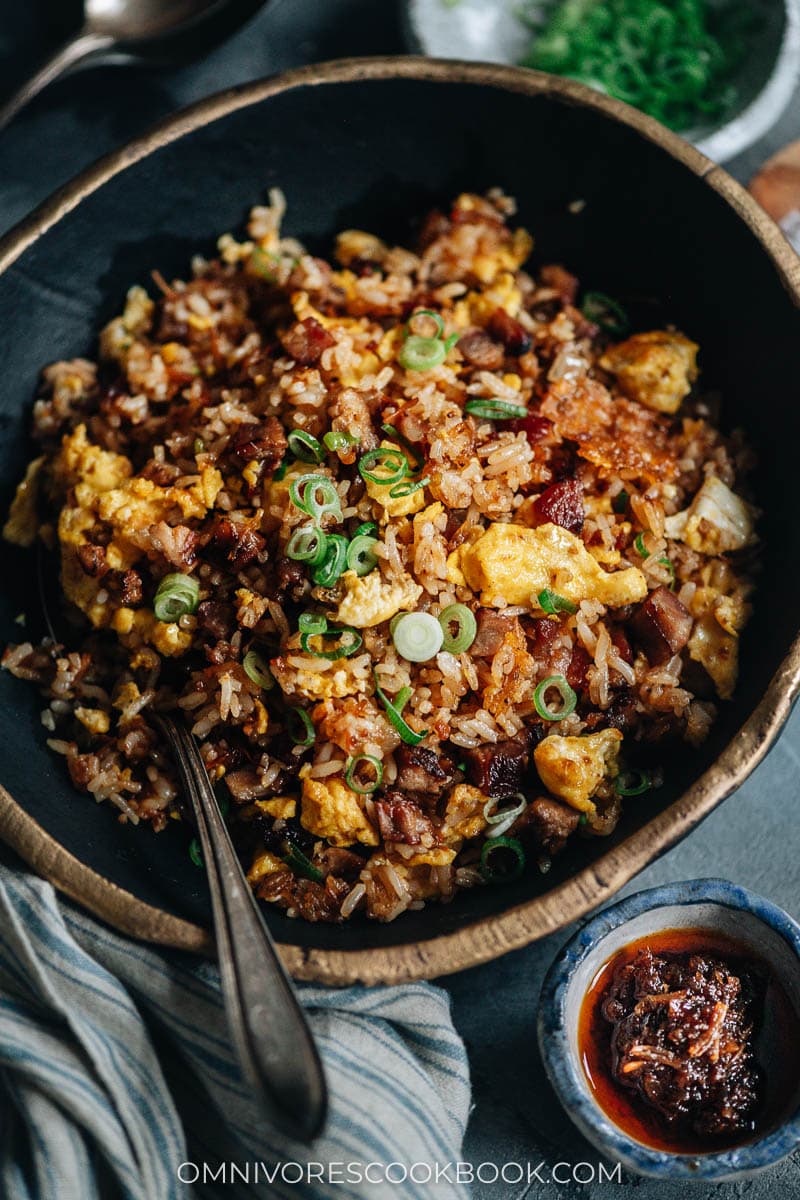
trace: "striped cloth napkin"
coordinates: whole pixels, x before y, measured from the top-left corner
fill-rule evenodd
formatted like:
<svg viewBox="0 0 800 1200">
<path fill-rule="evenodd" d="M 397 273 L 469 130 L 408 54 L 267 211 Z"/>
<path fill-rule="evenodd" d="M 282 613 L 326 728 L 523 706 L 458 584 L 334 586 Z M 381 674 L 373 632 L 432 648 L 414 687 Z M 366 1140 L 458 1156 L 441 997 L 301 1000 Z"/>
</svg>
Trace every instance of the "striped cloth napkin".
<svg viewBox="0 0 800 1200">
<path fill-rule="evenodd" d="M 424 1182 L 428 1169 L 458 1160 L 470 1099 L 466 1051 L 451 1022 L 447 993 L 424 983 L 383 989 L 299 987 L 324 1061 L 332 1099 L 327 1130 L 310 1149 L 289 1143 L 263 1126 L 240 1078 L 227 1035 L 216 966 L 181 953 L 156 950 L 118 936 L 58 896 L 49 884 L 25 872 L 5 849 L 0 855 L 0 1087 L 6 1094 L 0 1106 L 0 1195 L 6 1200 L 188 1200 L 192 1198 L 286 1197 L 290 1200 L 437 1198 L 463 1200 L 467 1192 L 456 1182 Z"/>
</svg>

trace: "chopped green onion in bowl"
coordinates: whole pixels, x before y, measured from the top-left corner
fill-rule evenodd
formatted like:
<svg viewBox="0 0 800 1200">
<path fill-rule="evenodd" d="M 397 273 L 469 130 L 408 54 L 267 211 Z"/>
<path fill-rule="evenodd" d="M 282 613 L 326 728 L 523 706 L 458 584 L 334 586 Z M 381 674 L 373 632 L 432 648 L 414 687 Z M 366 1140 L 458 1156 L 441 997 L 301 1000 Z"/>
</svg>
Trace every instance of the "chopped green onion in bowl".
<svg viewBox="0 0 800 1200">
<path fill-rule="evenodd" d="M 284 843 L 284 849 L 283 860 L 292 871 L 314 882 L 320 883 L 324 882 L 324 875 L 296 846 L 287 839 Z"/>
<path fill-rule="evenodd" d="M 342 519 L 341 501 L 337 490 L 333 482 L 329 477 L 319 474 L 306 474 L 293 479 L 289 486 L 289 496 L 295 506 L 318 522 L 323 515 L 331 514 L 338 520 Z"/>
<path fill-rule="evenodd" d="M 295 530 L 286 546 L 286 557 L 294 561 L 305 562 L 312 566 L 316 566 L 324 560 L 328 549 L 328 536 L 316 526 L 305 526 Z"/>
<path fill-rule="evenodd" d="M 314 633 L 308 632 L 302 632 L 300 636 L 301 646 L 304 652 L 325 659 L 333 661 L 351 656 L 359 650 L 363 641 L 362 636 L 356 629 L 346 627 L 328 627 L 323 631 Z M 319 647 L 312 645 L 311 638 L 323 642 L 327 639 L 336 637 L 337 641 L 333 648 L 327 649 L 324 644 Z"/>
<path fill-rule="evenodd" d="M 315 567 L 312 573 L 314 585 L 327 588 L 333 586 L 341 576 L 345 568 L 348 548 L 349 544 L 347 538 L 338 534 L 330 534 L 327 538 L 327 546 L 325 556 Z"/>
<path fill-rule="evenodd" d="M 361 754 L 350 758 L 345 773 L 345 780 L 349 788 L 359 794 L 367 795 L 377 790 L 381 785 L 383 778 L 383 766 L 379 759 L 371 755 Z M 365 782 L 363 778 L 363 765 L 370 768 L 373 773 L 373 777 Z"/>
<path fill-rule="evenodd" d="M 294 429 L 288 435 L 287 439 L 289 448 L 296 458 L 305 462 L 318 464 L 322 463 L 325 457 L 325 452 L 323 446 L 316 437 L 305 431 Z"/>
<path fill-rule="evenodd" d="M 470 647 L 475 639 L 477 632 L 477 624 L 475 616 L 465 604 L 456 603 L 446 607 L 440 614 L 438 619 L 443 631 L 443 639 L 442 648 L 450 653 L 457 654 L 462 653 Z"/>
<path fill-rule="evenodd" d="M 242 664 L 244 670 L 250 680 L 265 690 L 271 689 L 275 685 L 275 680 L 270 671 L 267 663 L 261 655 L 255 649 L 251 649 L 245 654 Z"/>
<path fill-rule="evenodd" d="M 581 307 L 583 315 L 607 333 L 615 337 L 622 337 L 630 330 L 630 321 L 626 312 L 618 302 L 601 292 L 592 291 L 585 293 Z"/>
<path fill-rule="evenodd" d="M 354 571 L 359 576 L 364 576 L 373 570 L 378 565 L 378 559 L 374 549 L 378 542 L 378 538 L 365 534 L 359 534 L 352 539 L 346 552 L 346 564 L 348 569 Z"/>
<path fill-rule="evenodd" d="M 291 739 L 296 746 L 307 748 L 313 745 L 315 740 L 315 731 L 313 723 L 308 713 L 300 707 L 292 707 L 288 709 L 287 730 Z"/>
<path fill-rule="evenodd" d="M 444 639 L 444 630 L 438 619 L 429 613 L 419 612 L 403 614 L 391 632 L 395 648 L 400 656 L 412 662 L 426 662 L 433 658 L 441 650 Z"/>
<path fill-rule="evenodd" d="M 571 614 L 577 613 L 577 605 L 566 598 L 549 589 L 544 589 L 537 595 L 538 603 L 541 609 L 548 615 L 554 615 L 560 612 Z"/>
<path fill-rule="evenodd" d="M 364 454 L 358 463 L 358 469 L 363 479 L 382 485 L 387 485 L 396 483 L 403 479 L 409 472 L 408 460 L 402 451 L 389 447 L 380 447 Z"/>
<path fill-rule="evenodd" d="M 395 498 L 405 497 L 412 494 L 430 484 L 430 477 L 425 477 L 419 480 L 406 480 L 392 486 L 389 493 L 390 497 Z"/>
<path fill-rule="evenodd" d="M 428 731 L 416 732 L 409 726 L 402 716 L 402 710 L 412 694 L 412 687 L 402 687 L 393 701 L 384 693 L 377 681 L 377 674 L 375 674 L 375 686 L 376 694 L 383 705 L 390 721 L 399 734 L 404 743 L 414 746 L 420 743 L 427 735 Z"/>
<path fill-rule="evenodd" d="M 298 628 L 301 634 L 312 634 L 310 635 L 322 634 L 326 632 L 328 625 L 327 617 L 323 614 L 308 612 L 303 612 L 298 619 Z"/>
<path fill-rule="evenodd" d="M 153 611 L 158 621 L 165 623 L 176 622 L 181 616 L 194 614 L 198 608 L 200 592 L 199 583 L 194 577 L 178 573 L 172 573 L 162 577 L 154 598 Z"/>
<path fill-rule="evenodd" d="M 541 719 L 548 721 L 561 721 L 570 715 L 575 709 L 577 702 L 577 696 L 563 675 L 555 674 L 540 682 L 534 691 L 533 698 L 534 706 Z M 547 693 L 554 689 L 558 694 L 561 702 L 559 706 L 554 708 L 547 699 Z"/>
<path fill-rule="evenodd" d="M 520 877 L 525 867 L 526 857 L 523 847 L 517 839 L 498 836 L 486 840 L 483 845 L 480 861 L 480 871 L 486 883 L 502 883 L 511 882 Z"/>
<path fill-rule="evenodd" d="M 344 431 L 332 431 L 326 433 L 322 439 L 325 447 L 332 452 L 338 452 L 342 450 L 349 450 L 359 444 L 359 438 L 354 434 Z"/>
<path fill-rule="evenodd" d="M 520 792 L 507 807 L 497 810 L 498 799 L 492 797 L 484 804 L 483 814 L 490 828 L 486 832 L 487 840 L 502 837 L 511 827 L 527 808 L 527 799 Z"/>
<path fill-rule="evenodd" d="M 528 415 L 528 409 L 524 406 L 496 399 L 486 398 L 467 400 L 463 410 L 468 414 L 481 419 L 494 421 L 499 420 L 521 419 Z"/>
</svg>

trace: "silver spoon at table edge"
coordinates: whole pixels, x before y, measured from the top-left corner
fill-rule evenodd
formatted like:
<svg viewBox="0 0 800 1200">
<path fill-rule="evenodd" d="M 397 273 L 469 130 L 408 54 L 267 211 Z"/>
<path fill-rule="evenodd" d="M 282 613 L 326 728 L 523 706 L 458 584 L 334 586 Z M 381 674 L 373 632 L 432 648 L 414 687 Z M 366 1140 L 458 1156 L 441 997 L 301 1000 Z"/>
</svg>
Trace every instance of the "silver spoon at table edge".
<svg viewBox="0 0 800 1200">
<path fill-rule="evenodd" d="M 190 61 L 201 56 L 223 41 L 253 15 L 268 0 L 83 0 L 83 25 L 72 38 L 55 50 L 0 108 L 0 130 L 7 126 L 23 108 L 53 82 L 80 67 L 118 63 L 166 66 Z"/>
</svg>

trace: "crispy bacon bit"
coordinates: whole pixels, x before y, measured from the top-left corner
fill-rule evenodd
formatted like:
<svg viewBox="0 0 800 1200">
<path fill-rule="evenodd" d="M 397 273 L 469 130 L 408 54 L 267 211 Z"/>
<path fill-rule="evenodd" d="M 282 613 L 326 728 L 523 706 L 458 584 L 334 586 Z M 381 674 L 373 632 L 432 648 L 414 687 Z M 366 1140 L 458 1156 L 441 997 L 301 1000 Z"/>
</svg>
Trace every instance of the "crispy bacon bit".
<svg viewBox="0 0 800 1200">
<path fill-rule="evenodd" d="M 560 526 L 575 534 L 579 534 L 583 528 L 585 517 L 583 485 L 575 477 L 564 479 L 549 486 L 534 502 L 534 511 L 540 523 L 552 523 Z"/>
<path fill-rule="evenodd" d="M 484 330 L 475 330 L 464 335 L 459 339 L 458 350 L 464 358 L 470 365 L 487 370 L 493 371 L 502 366 L 505 355 L 503 345 L 493 339 Z"/>
<path fill-rule="evenodd" d="M 585 649 L 577 644 L 573 649 L 569 664 L 566 673 L 567 682 L 575 691 L 580 692 L 585 690 L 587 681 L 587 673 L 592 661 Z"/>
<path fill-rule="evenodd" d="M 86 543 L 77 547 L 76 555 L 83 571 L 92 578 L 102 578 L 109 569 L 106 561 L 105 550 L 103 546 L 90 543 Z"/>
<path fill-rule="evenodd" d="M 464 751 L 464 758 L 470 783 L 492 797 L 501 797 L 513 794 L 520 790 L 529 759 L 530 738 L 526 730 L 514 738 Z"/>
<path fill-rule="evenodd" d="M 562 266 L 557 264 L 542 266 L 540 273 L 540 279 L 542 284 L 555 290 L 564 304 L 573 305 L 577 296 L 579 285 L 579 279 Z"/>
<path fill-rule="evenodd" d="M 280 335 L 280 339 L 288 354 L 300 365 L 309 366 L 317 364 L 324 350 L 335 344 L 335 338 L 312 316 L 294 324 L 284 333 Z"/>
<path fill-rule="evenodd" d="M 306 574 L 302 563 L 280 555 L 276 563 L 277 587 L 277 598 L 281 599 L 287 595 L 294 601 L 299 601 L 305 593 L 306 587 Z"/>
<path fill-rule="evenodd" d="M 403 745 L 396 751 L 395 756 L 398 772 L 396 783 L 398 789 L 404 793 L 422 793 L 423 797 L 437 798 L 454 781 L 456 770 L 453 760 L 446 755 L 439 756 L 431 750 L 421 746 L 414 747 Z"/>
<path fill-rule="evenodd" d="M 288 443 L 282 426 L 276 417 L 270 416 L 261 422 L 248 422 L 241 424 L 232 436 L 229 449 L 242 463 L 256 460 L 263 463 L 267 472 L 275 470 L 282 461 L 288 448 Z"/>
<path fill-rule="evenodd" d="M 538 662 L 547 661 L 552 651 L 553 644 L 560 632 L 560 624 L 559 620 L 546 617 L 541 618 L 525 619 L 525 630 L 529 639 L 531 652 Z"/>
<path fill-rule="evenodd" d="M 631 621 L 631 626 L 635 636 L 651 665 L 662 665 L 683 649 L 690 637 L 693 623 L 692 617 L 680 600 L 667 588 L 662 586 L 654 590 L 641 605 Z"/>
<path fill-rule="evenodd" d="M 532 345 L 532 337 L 519 322 L 508 314 L 505 309 L 498 307 L 491 315 L 487 327 L 490 334 L 501 342 L 510 356 L 518 357 L 529 351 Z"/>
<path fill-rule="evenodd" d="M 380 836 L 387 842 L 398 842 L 413 846 L 420 844 L 424 835 L 428 835 L 432 844 L 435 836 L 434 828 L 431 821 L 421 810 L 417 804 L 399 792 L 388 792 L 384 798 L 375 801 L 374 806 L 378 821 Z"/>
<path fill-rule="evenodd" d="M 266 544 L 265 539 L 252 525 L 244 523 L 236 523 L 228 517 L 217 517 L 209 532 L 207 547 L 212 557 L 223 558 L 235 572 L 241 570 L 257 557 Z"/>
</svg>

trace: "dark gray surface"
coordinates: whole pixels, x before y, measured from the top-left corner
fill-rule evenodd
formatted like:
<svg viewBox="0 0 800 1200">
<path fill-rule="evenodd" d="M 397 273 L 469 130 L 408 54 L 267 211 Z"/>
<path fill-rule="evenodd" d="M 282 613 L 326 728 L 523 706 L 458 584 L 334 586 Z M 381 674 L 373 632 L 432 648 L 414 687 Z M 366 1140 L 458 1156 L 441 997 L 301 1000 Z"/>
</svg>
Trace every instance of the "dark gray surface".
<svg viewBox="0 0 800 1200">
<path fill-rule="evenodd" d="M 0 138 L 0 232 L 5 230 L 80 169 L 176 109 L 216 90 L 304 63 L 348 55 L 402 52 L 398 0 L 275 0 L 250 25 L 201 64 L 156 75 L 128 69 L 98 69 L 57 85 Z M 536 1002 L 543 972 L 567 935 L 562 934 L 491 964 L 443 981 L 452 994 L 456 1024 L 468 1042 L 473 1073 L 475 1106 L 463 1157 L 472 1162 L 531 1164 L 545 1182 L 556 1163 L 598 1163 L 598 1155 L 580 1138 L 544 1082 L 535 1039 Z M 800 836 L 793 813 L 800 762 L 800 714 L 750 781 L 688 839 L 641 875 L 627 892 L 665 881 L 709 875 L 725 876 L 767 895 L 800 918 Z M 678 1200 L 687 1190 L 623 1176 L 621 1184 L 542 1182 L 474 1185 L 475 1200 L 516 1200 L 581 1195 L 596 1200 L 610 1200 L 620 1187 L 637 1188 L 642 1200 Z M 49 5 L 37 0 L 23 9 L 13 0 L 1 0 L 0 11 L 0 80 L 23 73 L 40 49 Z M 742 1184 L 690 1189 L 696 1200 L 713 1194 L 721 1200 L 746 1195 L 756 1200 L 800 1196 L 800 1156 L 796 1155 L 784 1165 Z M 777 127 L 761 143 L 727 166 L 744 181 L 773 151 L 800 135 L 800 95 Z M 59 6 L 62 26 L 66 5 Z"/>
</svg>

